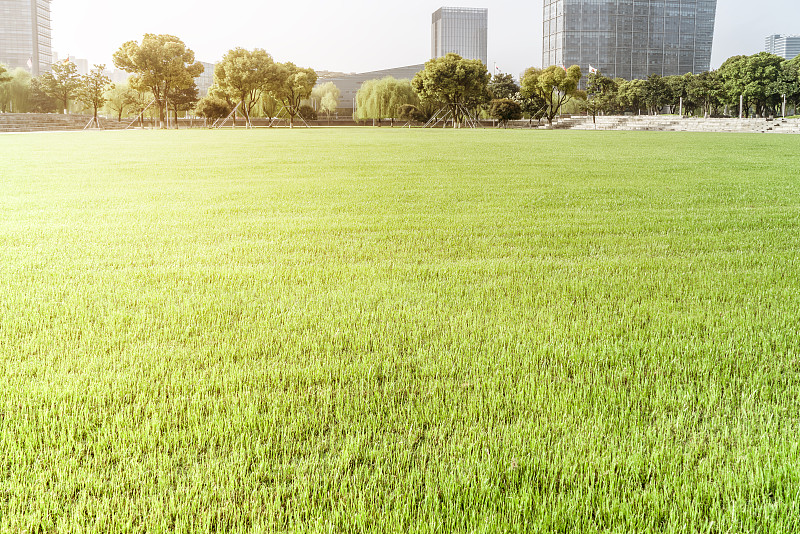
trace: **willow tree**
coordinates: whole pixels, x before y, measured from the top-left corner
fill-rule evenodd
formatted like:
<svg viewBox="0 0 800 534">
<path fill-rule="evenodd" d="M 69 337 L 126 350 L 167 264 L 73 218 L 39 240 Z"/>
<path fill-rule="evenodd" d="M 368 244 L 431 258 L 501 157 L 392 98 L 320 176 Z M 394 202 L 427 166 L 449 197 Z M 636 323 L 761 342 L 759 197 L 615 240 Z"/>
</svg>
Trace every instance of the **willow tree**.
<svg viewBox="0 0 800 534">
<path fill-rule="evenodd" d="M 419 98 L 413 88 L 410 80 L 404 79 L 398 80 L 390 76 L 382 79 L 369 80 L 362 85 L 356 96 L 357 108 L 356 114 L 358 119 L 377 119 L 379 123 L 383 119 L 390 119 L 393 127 L 394 119 L 400 117 L 403 106 L 409 105 L 418 106 Z"/>
<path fill-rule="evenodd" d="M 327 115 L 328 120 L 330 120 L 330 115 L 335 112 L 338 107 L 338 103 L 341 93 L 337 86 L 332 82 L 328 82 L 315 86 L 311 95 L 312 99 L 319 101 L 319 109 Z"/>
<path fill-rule="evenodd" d="M 194 52 L 185 45 L 182 40 L 175 36 L 164 34 L 159 35 L 146 33 L 140 43 L 131 40 L 123 44 L 113 56 L 114 66 L 133 74 L 129 80 L 130 86 L 138 90 L 147 89 L 152 93 L 159 111 L 159 115 L 162 127 L 165 123 L 166 102 L 172 93 L 190 87 L 194 81 L 204 70 L 203 64 L 195 61 Z"/>
</svg>

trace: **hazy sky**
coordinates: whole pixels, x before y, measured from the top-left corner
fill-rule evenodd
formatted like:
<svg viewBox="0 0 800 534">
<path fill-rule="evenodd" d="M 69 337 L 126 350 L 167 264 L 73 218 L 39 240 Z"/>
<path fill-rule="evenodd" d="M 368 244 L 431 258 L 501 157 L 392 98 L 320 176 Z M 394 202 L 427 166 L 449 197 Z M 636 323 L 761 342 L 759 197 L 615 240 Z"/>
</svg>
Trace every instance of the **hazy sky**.
<svg viewBox="0 0 800 534">
<path fill-rule="evenodd" d="M 358 72 L 423 63 L 430 57 L 430 33 L 431 13 L 443 5 L 466 7 L 486 7 L 489 11 L 488 57 L 490 71 L 495 63 L 504 71 L 518 76 L 527 67 L 541 65 L 542 0 L 515 1 L 507 0 L 443 3 L 439 0 L 407 0 L 403 3 L 368 0 L 350 0 L 341 4 L 324 0 L 286 2 L 239 0 L 230 4 L 200 0 L 138 0 L 133 3 L 118 4 L 105 0 L 52 0 L 52 26 L 53 48 L 62 57 L 68 54 L 111 67 L 111 56 L 124 41 L 141 39 L 143 33 L 168 33 L 179 36 L 195 53 L 198 60 L 217 62 L 226 51 L 237 46 L 266 49 L 278 61 L 292 61 L 300 66 L 323 70 Z M 712 67 L 716 67 L 729 56 L 763 51 L 765 36 L 775 33 L 800 34 L 800 0 L 759 0 L 756 8 L 752 0 L 718 0 Z"/>
</svg>

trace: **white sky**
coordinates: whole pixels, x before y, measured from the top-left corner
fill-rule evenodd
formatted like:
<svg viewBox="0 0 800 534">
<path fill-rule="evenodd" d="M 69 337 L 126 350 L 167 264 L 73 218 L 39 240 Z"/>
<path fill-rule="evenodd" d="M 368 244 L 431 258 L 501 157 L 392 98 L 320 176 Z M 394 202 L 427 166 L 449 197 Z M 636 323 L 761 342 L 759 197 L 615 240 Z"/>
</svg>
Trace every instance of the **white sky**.
<svg viewBox="0 0 800 534">
<path fill-rule="evenodd" d="M 326 0 L 309 0 L 294 2 L 242 0 L 228 4 L 203 0 L 138 0 L 132 3 L 120 3 L 97 0 L 51 0 L 53 48 L 61 57 L 71 55 L 113 68 L 111 57 L 124 41 L 141 39 L 143 33 L 168 33 L 180 37 L 201 61 L 216 62 L 232 47 L 263 48 L 279 62 L 292 61 L 300 66 L 323 70 L 358 72 L 423 63 L 430 57 L 430 25 L 432 12 L 443 5 L 465 7 L 484 7 L 489 9 L 488 59 L 490 72 L 495 61 L 501 70 L 518 76 L 527 67 L 541 65 L 542 0 L 515 1 L 511 0 L 460 1 L 442 4 L 442 0 L 407 0 L 401 3 L 370 0 L 348 0 L 340 4 Z M 728 57 L 739 54 L 752 54 L 763 50 L 765 36 L 776 33 L 800 34 L 800 0 L 759 0 L 755 7 L 753 0 L 718 0 L 712 67 L 716 68 Z"/>
</svg>

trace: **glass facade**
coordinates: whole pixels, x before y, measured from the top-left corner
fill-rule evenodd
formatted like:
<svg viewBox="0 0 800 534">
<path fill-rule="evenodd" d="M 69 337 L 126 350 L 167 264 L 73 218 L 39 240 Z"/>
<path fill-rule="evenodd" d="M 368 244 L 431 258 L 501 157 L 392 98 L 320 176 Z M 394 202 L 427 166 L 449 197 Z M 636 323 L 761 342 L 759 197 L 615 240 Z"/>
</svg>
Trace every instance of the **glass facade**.
<svg viewBox="0 0 800 534">
<path fill-rule="evenodd" d="M 642 79 L 653 73 L 665 76 L 709 71 L 716 10 L 716 0 L 544 0 L 543 35 L 543 66 L 579 64 L 583 73 L 588 74 L 590 65 L 606 76 L 630 79 Z"/>
<path fill-rule="evenodd" d="M 50 70 L 52 62 L 50 8 L 50 0 L 3 0 L 0 4 L 0 62 L 6 65 L 10 70 L 18 67 L 28 70 L 35 76 Z"/>
<path fill-rule="evenodd" d="M 449 53 L 456 53 L 466 59 L 480 59 L 486 66 L 488 62 L 487 47 L 488 23 L 488 8 L 473 8 L 443 7 L 432 14 L 432 22 L 431 39 L 432 45 L 431 58 L 441 57 Z"/>
<path fill-rule="evenodd" d="M 765 47 L 765 51 L 782 57 L 790 60 L 800 55 L 800 35 L 779 35 L 775 34 L 766 38 Z"/>
</svg>

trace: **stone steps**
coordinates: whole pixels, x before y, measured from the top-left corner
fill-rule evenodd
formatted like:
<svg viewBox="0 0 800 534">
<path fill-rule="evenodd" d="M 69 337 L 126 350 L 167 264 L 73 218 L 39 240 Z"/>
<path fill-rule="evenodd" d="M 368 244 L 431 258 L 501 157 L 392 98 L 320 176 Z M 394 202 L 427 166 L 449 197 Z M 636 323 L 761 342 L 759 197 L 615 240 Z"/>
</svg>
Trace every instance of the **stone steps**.
<svg viewBox="0 0 800 534">
<path fill-rule="evenodd" d="M 35 113 L 23 114 L 0 113 L 0 132 L 26 132 L 49 131 L 68 131 L 83 130 L 92 118 L 90 115 L 71 115 L 39 114 Z M 124 129 L 129 122 L 119 122 L 100 117 L 99 120 L 101 129 Z M 97 129 L 94 127 L 86 129 Z"/>
</svg>

